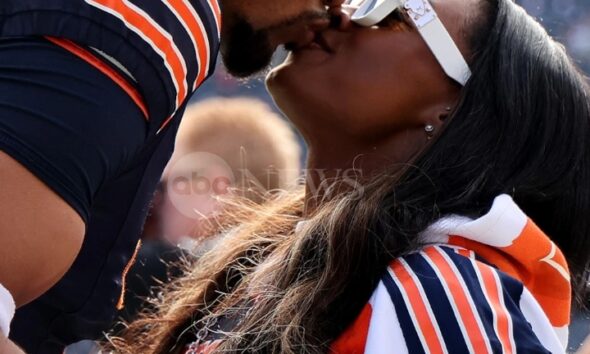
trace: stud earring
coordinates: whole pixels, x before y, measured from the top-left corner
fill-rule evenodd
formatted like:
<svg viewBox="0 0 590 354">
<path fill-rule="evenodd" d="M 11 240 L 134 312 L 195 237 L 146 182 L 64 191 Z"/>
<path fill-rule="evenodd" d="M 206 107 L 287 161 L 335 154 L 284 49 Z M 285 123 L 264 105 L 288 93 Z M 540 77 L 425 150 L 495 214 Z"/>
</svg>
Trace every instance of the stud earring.
<svg viewBox="0 0 590 354">
<path fill-rule="evenodd" d="M 429 124 L 424 127 L 424 132 L 425 130 L 427 137 L 428 135 L 428 139 L 430 139 L 432 138 L 434 134 L 435 128 L 433 125 Z"/>
<path fill-rule="evenodd" d="M 449 112 L 450 112 L 452 108 L 450 107 L 446 107 L 446 111 Z"/>
</svg>

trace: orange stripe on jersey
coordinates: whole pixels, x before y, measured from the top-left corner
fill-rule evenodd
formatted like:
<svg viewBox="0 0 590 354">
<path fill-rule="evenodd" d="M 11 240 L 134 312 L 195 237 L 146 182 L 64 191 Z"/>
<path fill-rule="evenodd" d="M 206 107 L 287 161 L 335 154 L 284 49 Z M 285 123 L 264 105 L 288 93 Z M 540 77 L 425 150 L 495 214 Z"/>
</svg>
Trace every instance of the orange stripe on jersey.
<svg viewBox="0 0 590 354">
<path fill-rule="evenodd" d="M 419 290 L 419 286 L 408 271 L 398 259 L 390 265 L 390 268 L 402 287 L 406 294 L 412 311 L 415 316 L 417 323 L 416 329 L 422 332 L 421 336 L 427 347 L 425 351 L 428 353 L 445 353 L 441 342 L 442 338 L 439 338 L 439 334 L 435 328 L 436 324 L 434 323 L 435 319 L 431 317 L 431 312 L 428 311 L 426 303 L 424 301 L 424 294 Z"/>
<path fill-rule="evenodd" d="M 209 60 L 209 54 L 207 48 L 209 47 L 204 34 L 204 30 L 198 21 L 199 20 L 183 0 L 169 0 L 169 4 L 180 17 L 182 21 L 186 24 L 189 36 L 194 39 L 197 53 L 199 60 L 199 71 L 194 86 L 195 90 L 204 80 L 206 75 L 206 71 L 210 65 Z"/>
<path fill-rule="evenodd" d="M 436 267 L 437 272 L 441 274 L 441 282 L 445 282 L 452 298 L 448 300 L 455 303 L 455 307 L 458 312 L 458 319 L 463 325 L 464 332 L 466 332 L 469 338 L 464 338 L 470 342 L 475 353 L 488 353 L 489 351 L 486 345 L 486 340 L 482 331 L 476 318 L 477 315 L 472 308 L 468 297 L 470 296 L 463 287 L 458 276 L 445 258 L 436 247 L 429 247 L 423 250 L 431 261 L 431 265 Z"/>
<path fill-rule="evenodd" d="M 554 327 L 561 327 L 569 324 L 570 317 L 571 295 L 567 263 L 564 256 L 549 238 L 545 236 L 541 230 L 529 219 L 520 235 L 507 247 L 494 247 L 457 236 L 450 236 L 449 244 L 466 248 L 473 251 L 488 262 L 496 266 L 504 272 L 521 281 L 539 303 Z M 529 274 L 536 274 L 537 276 L 531 278 Z"/>
<path fill-rule="evenodd" d="M 455 252 L 467 258 L 473 258 L 473 254 L 472 251 L 466 249 L 460 248 L 459 249 L 455 249 Z"/>
<path fill-rule="evenodd" d="M 494 328 L 502 346 L 502 353 L 507 354 L 511 354 L 515 352 L 515 349 L 513 345 L 513 340 L 511 340 L 512 333 L 512 327 L 510 315 L 501 298 L 501 291 L 498 285 L 496 276 L 494 274 L 492 268 L 477 261 L 474 263 L 481 276 L 482 281 L 484 286 L 482 287 L 485 292 L 486 296 L 494 314 Z"/>
<path fill-rule="evenodd" d="M 140 239 L 137 243 L 133 254 L 124 269 L 121 278 L 121 291 L 119 299 L 116 306 L 117 310 L 121 310 L 125 307 L 125 302 L 126 284 L 127 276 L 132 267 L 135 263 L 140 250 L 142 245 L 142 240 Z"/>
<path fill-rule="evenodd" d="M 149 117 L 147 108 L 140 93 L 123 77 L 119 73 L 89 51 L 68 40 L 54 37 L 44 37 L 49 41 L 65 49 L 88 63 L 107 76 L 121 88 L 124 90 L 142 112 L 146 120 L 149 120 Z"/>
<path fill-rule="evenodd" d="M 160 134 L 168 125 L 172 120 L 175 116 L 173 115 L 169 117 L 162 123 L 162 124 L 156 133 L 156 135 Z"/>
<path fill-rule="evenodd" d="M 218 0 L 208 0 L 208 2 L 211 6 L 213 9 L 213 10 L 217 23 L 219 30 L 221 27 L 222 21 L 221 10 L 217 1 Z"/>
<path fill-rule="evenodd" d="M 371 304 L 367 303 L 357 318 L 331 345 L 331 352 L 342 354 L 360 354 L 364 353 L 371 319 L 372 313 L 372 309 Z"/>
<path fill-rule="evenodd" d="M 84 0 L 93 5 L 99 4 L 101 9 L 110 13 L 126 22 L 126 25 L 133 29 L 157 51 L 161 52 L 166 65 L 170 68 L 173 80 L 178 91 L 177 94 L 176 106 L 178 107 L 187 96 L 186 78 L 187 74 L 184 64 L 183 59 L 180 55 L 172 39 L 168 38 L 168 34 L 154 24 L 143 14 L 132 8 L 126 0 Z"/>
</svg>

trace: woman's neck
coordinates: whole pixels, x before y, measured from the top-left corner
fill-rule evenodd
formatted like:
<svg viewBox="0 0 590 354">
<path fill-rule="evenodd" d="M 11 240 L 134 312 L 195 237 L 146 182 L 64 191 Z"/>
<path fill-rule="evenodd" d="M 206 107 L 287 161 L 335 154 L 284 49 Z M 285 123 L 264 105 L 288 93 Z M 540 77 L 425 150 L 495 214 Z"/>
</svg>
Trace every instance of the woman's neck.
<svg viewBox="0 0 590 354">
<path fill-rule="evenodd" d="M 408 139 L 393 136 L 380 142 L 368 144 L 343 141 L 331 143 L 324 143 L 320 146 L 309 144 L 306 168 L 306 188 L 304 216 L 309 216 L 320 206 L 324 203 L 343 193 L 354 192 L 362 192 L 362 186 L 383 172 L 393 173 L 404 166 L 419 150 L 423 143 L 419 145 L 408 143 Z"/>
</svg>

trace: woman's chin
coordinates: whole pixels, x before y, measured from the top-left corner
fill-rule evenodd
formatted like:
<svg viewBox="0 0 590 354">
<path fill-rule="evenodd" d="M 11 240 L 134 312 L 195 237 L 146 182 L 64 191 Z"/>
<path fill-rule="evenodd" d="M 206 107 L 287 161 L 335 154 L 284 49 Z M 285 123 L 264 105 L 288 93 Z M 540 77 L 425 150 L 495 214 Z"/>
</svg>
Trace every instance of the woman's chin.
<svg viewBox="0 0 590 354">
<path fill-rule="evenodd" d="M 285 105 L 296 96 L 294 93 L 293 82 L 289 78 L 288 72 L 285 72 L 284 63 L 274 68 L 267 74 L 265 82 L 267 90 L 278 108 L 286 114 L 285 109 Z"/>
<path fill-rule="evenodd" d="M 272 69 L 267 75 L 265 81 L 267 89 L 273 97 L 276 92 L 284 90 L 292 84 L 293 75 L 290 74 L 292 63 L 289 55 L 284 62 Z"/>
<path fill-rule="evenodd" d="M 303 49 L 296 52 L 291 52 L 282 63 L 270 71 L 266 78 L 267 85 L 272 94 L 273 88 L 290 87 L 296 88 L 301 81 L 305 82 L 305 77 L 309 78 L 318 74 L 318 69 L 322 63 L 326 62 L 330 58 L 330 54 L 321 49 Z"/>
</svg>

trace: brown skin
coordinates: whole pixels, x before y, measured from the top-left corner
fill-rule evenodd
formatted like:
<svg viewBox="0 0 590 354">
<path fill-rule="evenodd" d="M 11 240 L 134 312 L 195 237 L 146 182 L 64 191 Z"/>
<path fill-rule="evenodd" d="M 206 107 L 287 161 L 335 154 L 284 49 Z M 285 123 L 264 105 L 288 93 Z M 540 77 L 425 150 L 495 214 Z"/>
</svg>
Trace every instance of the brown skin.
<svg viewBox="0 0 590 354">
<path fill-rule="evenodd" d="M 1 334 L 0 335 L 0 352 L 6 354 L 24 354 L 24 352 L 18 347 L 13 343 Z"/>
<path fill-rule="evenodd" d="M 30 302 L 45 292 L 62 277 L 72 264 L 81 247 L 85 228 L 84 223 L 79 215 L 57 195 L 20 164 L 3 152 L 0 153 L 0 216 L 0 274 L 0 282 L 10 291 L 18 307 Z M 0 334 L 0 353 L 23 353 L 16 346 Z"/>
<path fill-rule="evenodd" d="M 582 345 L 578 350 L 576 353 L 577 354 L 590 354 L 590 336 L 585 339 L 585 340 L 582 344 Z"/>
<path fill-rule="evenodd" d="M 81 246 L 85 226 L 80 216 L 75 212 L 57 195 L 27 170 L 6 154 L 0 152 L 0 165 L 4 167 L 0 171 L 0 186 L 11 186 L 15 188 L 0 188 L 0 216 L 0 234 L 14 237 L 0 237 L 0 248 L 2 264 L 0 268 L 0 277 L 2 284 L 10 290 L 17 306 L 26 304 L 45 291 L 61 278 L 73 261 Z M 69 247 L 61 247 L 62 242 Z M 17 272 L 8 270 L 17 268 Z"/>
<path fill-rule="evenodd" d="M 444 118 L 448 115 L 447 107 L 454 107 L 461 87 L 445 75 L 439 64 L 419 34 L 408 22 L 400 21 L 387 22 L 371 28 L 365 28 L 343 21 L 347 25 L 323 31 L 317 43 L 325 43 L 323 47 L 313 43 L 292 53 L 285 63 L 269 74 L 267 84 L 274 100 L 301 132 L 309 145 L 308 169 L 325 171 L 324 176 L 338 176 L 338 171 L 354 168 L 362 171 L 362 176 L 370 176 L 382 172 L 384 168 L 407 163 L 429 143 L 424 127 L 429 124 L 435 125 L 437 132 L 441 130 Z M 464 22 L 465 10 L 471 0 L 434 1 L 435 8 L 465 56 L 467 52 L 460 25 Z M 317 195 L 313 195 L 308 181 L 307 205 L 309 213 L 314 208 Z M 311 183 L 318 186 L 318 175 L 311 172 Z"/>
</svg>

